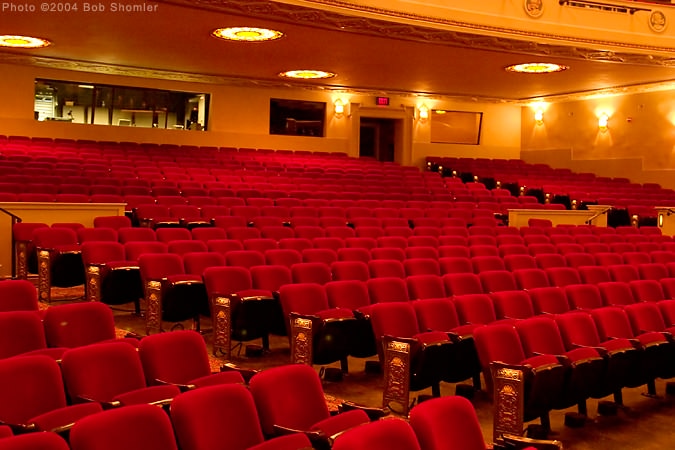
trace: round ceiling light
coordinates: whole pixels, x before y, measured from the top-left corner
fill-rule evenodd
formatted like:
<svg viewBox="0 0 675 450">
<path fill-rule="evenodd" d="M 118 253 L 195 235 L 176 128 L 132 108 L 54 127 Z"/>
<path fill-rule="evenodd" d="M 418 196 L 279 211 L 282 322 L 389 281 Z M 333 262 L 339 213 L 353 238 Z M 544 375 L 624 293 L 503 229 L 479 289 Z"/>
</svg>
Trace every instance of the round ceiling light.
<svg viewBox="0 0 675 450">
<path fill-rule="evenodd" d="M 30 49 L 35 48 L 40 48 L 49 46 L 51 42 L 45 39 L 27 36 L 9 35 L 0 35 L 0 47 L 17 48 L 26 48 Z"/>
<path fill-rule="evenodd" d="M 213 31 L 212 35 L 219 38 L 233 41 L 256 42 L 275 40 L 280 38 L 284 35 L 282 32 L 274 30 L 262 28 L 242 27 L 232 27 L 228 28 L 219 28 Z"/>
<path fill-rule="evenodd" d="M 550 63 L 525 63 L 523 64 L 512 65 L 505 68 L 506 71 L 510 72 L 539 74 L 544 73 L 550 73 L 564 71 L 570 68 L 567 66 Z"/>
<path fill-rule="evenodd" d="M 279 73 L 280 78 L 281 77 L 299 79 L 323 79 L 335 77 L 336 75 L 335 73 L 318 70 L 302 69 L 304 70 L 292 70 L 284 72 Z"/>
</svg>

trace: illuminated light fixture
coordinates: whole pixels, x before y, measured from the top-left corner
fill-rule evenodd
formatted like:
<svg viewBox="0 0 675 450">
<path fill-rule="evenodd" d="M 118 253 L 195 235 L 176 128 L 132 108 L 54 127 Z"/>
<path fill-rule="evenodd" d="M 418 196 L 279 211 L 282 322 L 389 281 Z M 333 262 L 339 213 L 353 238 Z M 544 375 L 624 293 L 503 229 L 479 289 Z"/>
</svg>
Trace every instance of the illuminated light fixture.
<svg viewBox="0 0 675 450">
<path fill-rule="evenodd" d="M 418 107 L 418 118 L 420 121 L 424 121 L 428 120 L 429 116 L 429 108 L 424 104 L 422 104 L 422 105 Z"/>
<path fill-rule="evenodd" d="M 534 115 L 535 121 L 537 125 L 542 125 L 543 123 L 543 110 L 541 109 L 537 109 L 539 110 L 536 110 Z"/>
<path fill-rule="evenodd" d="M 609 117 L 606 113 L 603 113 L 599 116 L 598 121 L 598 125 L 599 129 L 603 132 L 607 131 L 608 127 L 608 123 Z"/>
<path fill-rule="evenodd" d="M 212 35 L 218 38 L 235 41 L 252 42 L 259 42 L 275 40 L 280 38 L 284 35 L 282 32 L 274 30 L 262 28 L 242 27 L 231 27 L 229 28 L 219 28 L 213 31 Z"/>
<path fill-rule="evenodd" d="M 0 47 L 17 48 L 25 48 L 29 49 L 38 48 L 42 48 L 51 45 L 51 42 L 45 39 L 34 37 L 27 36 L 7 35 L 0 35 Z"/>
<path fill-rule="evenodd" d="M 299 79 L 323 79 L 335 77 L 336 75 L 335 73 L 318 70 L 304 69 L 300 70 L 291 70 L 277 74 L 281 77 Z"/>
<path fill-rule="evenodd" d="M 344 113 L 344 104 L 341 99 L 338 99 L 334 101 L 335 115 L 337 117 L 342 117 Z"/>
<path fill-rule="evenodd" d="M 439 115 L 442 115 L 447 113 L 447 111 L 443 110 L 434 110 L 433 112 Z"/>
<path fill-rule="evenodd" d="M 520 73 L 537 74 L 558 72 L 563 71 L 569 69 L 569 66 L 560 65 L 551 63 L 526 63 L 522 64 L 512 65 L 505 68 L 506 71 Z"/>
</svg>

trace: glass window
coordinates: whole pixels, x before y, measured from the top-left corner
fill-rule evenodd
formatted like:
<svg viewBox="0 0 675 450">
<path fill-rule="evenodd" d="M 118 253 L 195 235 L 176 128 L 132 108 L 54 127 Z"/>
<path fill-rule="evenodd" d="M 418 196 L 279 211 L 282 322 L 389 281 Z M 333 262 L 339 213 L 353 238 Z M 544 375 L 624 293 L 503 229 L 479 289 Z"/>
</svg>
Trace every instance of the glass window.
<svg viewBox="0 0 675 450">
<path fill-rule="evenodd" d="M 270 134 L 293 135 L 322 137 L 324 133 L 324 127 L 326 104 L 325 102 L 317 102 L 279 99 L 270 99 Z"/>
<path fill-rule="evenodd" d="M 210 95 L 203 93 L 193 93 L 118 86 L 88 84 L 64 81 L 37 79 L 35 83 L 34 116 L 37 121 L 62 121 L 75 123 L 152 128 L 206 130 Z"/>
</svg>

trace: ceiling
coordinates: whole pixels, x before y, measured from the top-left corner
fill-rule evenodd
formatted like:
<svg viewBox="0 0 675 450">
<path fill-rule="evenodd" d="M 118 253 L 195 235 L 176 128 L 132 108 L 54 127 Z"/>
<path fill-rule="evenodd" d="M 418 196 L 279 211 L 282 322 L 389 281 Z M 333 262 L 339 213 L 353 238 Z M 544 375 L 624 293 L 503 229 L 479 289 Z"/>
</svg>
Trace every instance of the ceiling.
<svg viewBox="0 0 675 450">
<path fill-rule="evenodd" d="M 337 73 L 337 77 L 327 80 L 290 83 L 315 89 L 331 88 L 383 94 L 418 94 L 500 101 L 524 101 L 540 97 L 579 95 L 602 90 L 619 90 L 629 87 L 675 81 L 675 68 L 672 57 L 625 52 L 613 53 L 596 48 L 583 48 L 469 34 L 353 16 L 260 0 L 204 0 L 191 2 L 174 0 L 146 3 L 125 0 L 122 5 L 145 5 L 150 11 L 122 12 L 113 10 L 114 3 L 106 1 L 88 3 L 105 6 L 106 12 L 83 11 L 83 2 L 77 12 L 4 13 L 0 34 L 34 35 L 52 40 L 53 46 L 37 50 L 8 50 L 0 53 L 0 62 L 12 62 L 78 70 L 180 80 L 278 87 L 289 82 L 278 77 L 278 72 L 294 69 L 320 69 Z M 283 39 L 266 43 L 236 43 L 219 40 L 209 35 L 213 29 L 228 26 L 250 26 L 274 28 L 285 32 Z M 513 74 L 503 71 L 504 66 L 524 62 L 553 62 L 570 66 L 570 70 L 546 75 Z"/>
</svg>

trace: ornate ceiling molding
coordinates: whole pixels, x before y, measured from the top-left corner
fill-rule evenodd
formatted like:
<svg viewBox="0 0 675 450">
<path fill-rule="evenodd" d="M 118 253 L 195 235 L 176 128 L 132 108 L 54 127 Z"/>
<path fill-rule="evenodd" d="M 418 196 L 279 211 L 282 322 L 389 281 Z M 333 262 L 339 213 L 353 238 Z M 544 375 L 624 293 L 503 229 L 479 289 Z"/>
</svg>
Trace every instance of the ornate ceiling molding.
<svg viewBox="0 0 675 450">
<path fill-rule="evenodd" d="M 601 51 L 595 49 L 551 44 L 447 30 L 342 14 L 263 0 L 159 0 L 159 2 L 213 11 L 225 14 L 238 15 L 345 31 L 375 36 L 484 50 L 519 53 L 537 56 L 555 57 L 671 67 L 675 67 L 675 49 L 670 49 L 670 56 L 664 56 L 623 52 Z M 154 80 L 159 79 L 171 81 L 254 88 L 289 89 L 329 92 L 347 92 L 357 95 L 389 95 L 407 98 L 423 97 L 455 101 L 509 104 L 526 104 L 532 99 L 509 100 L 487 97 L 463 96 L 452 93 L 434 93 L 414 92 L 386 89 L 333 86 L 287 80 L 254 79 L 206 74 L 201 74 L 74 60 L 40 57 L 6 51 L 0 53 L 0 63 L 28 65 L 44 68 L 132 77 Z M 574 93 L 551 97 L 558 101 L 572 101 L 602 95 L 617 95 L 658 90 L 673 89 L 673 82 L 646 85 L 621 87 L 606 90 Z M 347 5 L 345 1 L 318 0 L 314 3 L 324 3 L 334 5 Z M 472 26 L 474 31 L 479 30 L 475 24 L 454 24 Z M 546 39 L 555 39 L 554 35 L 547 35 Z M 370 11 L 383 15 L 385 11 Z M 515 30 L 500 30 L 507 34 Z M 422 17 L 415 20 L 427 20 Z"/>
<path fill-rule="evenodd" d="M 263 0 L 157 0 L 160 2 L 221 12 L 225 14 L 244 15 L 320 28 L 344 31 L 374 36 L 476 49 L 528 54 L 532 55 L 581 59 L 600 59 L 635 64 L 672 66 L 672 56 L 675 52 L 675 48 L 656 45 L 647 45 L 592 39 L 548 33 L 543 33 L 454 20 L 449 18 L 432 17 L 390 10 L 379 9 L 338 0 L 312 0 L 307 2 L 335 7 L 351 12 L 353 15 Z M 432 27 L 433 25 L 457 28 L 467 31 L 455 31 Z M 627 51 L 599 51 L 605 48 L 621 48 Z M 546 44 L 540 41 L 563 42 L 567 45 Z M 367 17 L 363 14 L 392 19 L 388 20 Z M 415 23 L 401 23 L 401 19 Z M 579 43 L 585 47 L 576 47 Z M 391 21 L 398 18 L 399 22 Z"/>
</svg>

